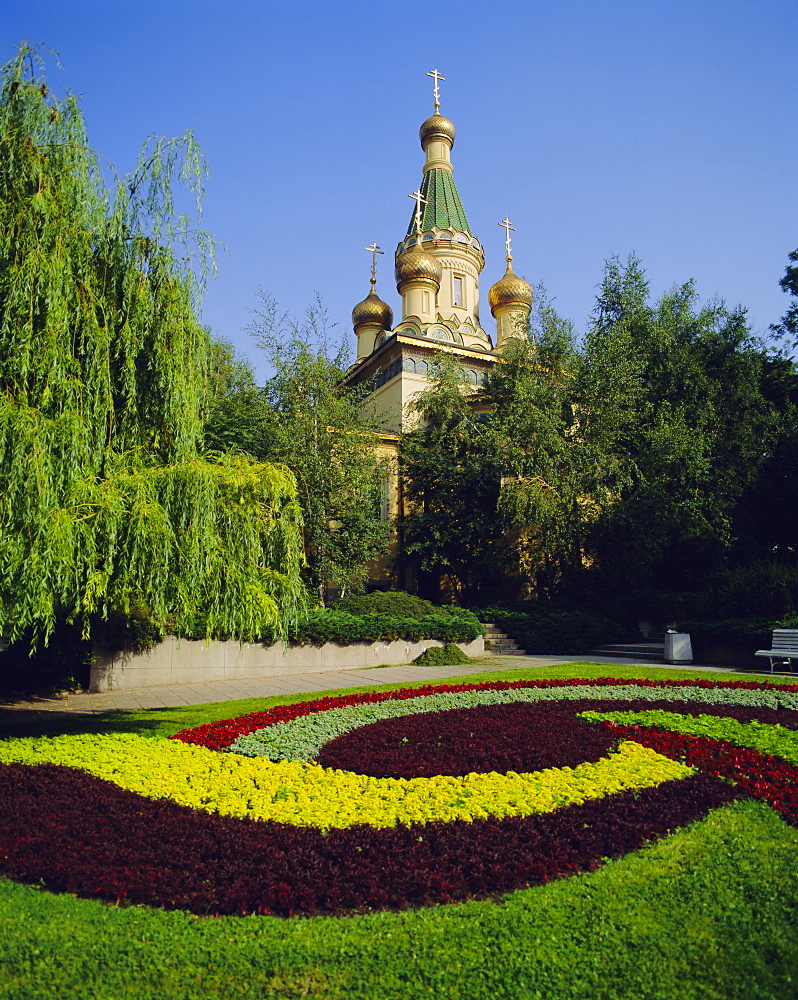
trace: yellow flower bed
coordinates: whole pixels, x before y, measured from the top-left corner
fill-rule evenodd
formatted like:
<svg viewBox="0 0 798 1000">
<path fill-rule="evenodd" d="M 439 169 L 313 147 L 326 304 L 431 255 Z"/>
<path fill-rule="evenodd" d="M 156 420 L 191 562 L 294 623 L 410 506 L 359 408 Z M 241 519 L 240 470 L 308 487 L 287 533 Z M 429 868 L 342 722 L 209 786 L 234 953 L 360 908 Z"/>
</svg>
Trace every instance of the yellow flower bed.
<svg viewBox="0 0 798 1000">
<path fill-rule="evenodd" d="M 230 816 L 328 829 L 364 824 L 376 827 L 493 817 L 521 816 L 544 812 L 630 789 L 642 789 L 691 774 L 694 770 L 629 740 L 616 751 L 597 763 L 526 773 L 490 773 L 405 779 L 377 778 L 300 762 L 279 762 L 220 753 L 180 742 L 149 739 L 134 735 L 91 736 L 84 735 L 39 739 L 22 739 L 0 742 L 0 763 L 57 764 L 77 768 L 149 798 L 169 800 L 194 809 Z"/>
</svg>

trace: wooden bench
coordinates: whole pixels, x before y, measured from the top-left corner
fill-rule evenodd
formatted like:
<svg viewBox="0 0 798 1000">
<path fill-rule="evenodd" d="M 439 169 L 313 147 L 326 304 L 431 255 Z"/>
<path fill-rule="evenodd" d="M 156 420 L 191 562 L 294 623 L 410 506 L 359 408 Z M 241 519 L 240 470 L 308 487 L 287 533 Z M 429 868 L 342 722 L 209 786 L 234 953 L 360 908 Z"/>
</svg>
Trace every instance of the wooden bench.
<svg viewBox="0 0 798 1000">
<path fill-rule="evenodd" d="M 770 661 L 770 673 L 774 671 L 774 661 L 788 661 L 791 666 L 792 660 L 798 660 L 798 629 L 777 629 L 773 631 L 772 648 L 768 650 L 757 650 L 754 656 L 767 656 Z"/>
</svg>

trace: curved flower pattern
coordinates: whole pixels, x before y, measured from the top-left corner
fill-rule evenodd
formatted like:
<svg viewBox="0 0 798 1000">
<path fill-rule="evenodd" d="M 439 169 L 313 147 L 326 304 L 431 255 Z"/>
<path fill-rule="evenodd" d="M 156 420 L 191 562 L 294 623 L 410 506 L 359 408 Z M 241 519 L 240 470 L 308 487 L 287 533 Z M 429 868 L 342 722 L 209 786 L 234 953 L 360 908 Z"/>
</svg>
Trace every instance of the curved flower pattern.
<svg viewBox="0 0 798 1000">
<path fill-rule="evenodd" d="M 590 869 L 745 793 L 762 797 L 792 822 L 798 822 L 798 770 L 793 761 L 798 715 L 798 687 L 741 682 L 622 682 L 610 678 L 597 681 L 543 681 L 416 688 L 303 702 L 186 731 L 169 741 L 123 736 L 4 741 L 0 751 L 0 871 L 19 879 L 82 895 L 211 913 L 337 913 L 443 902 L 499 892 Z M 256 742 L 269 752 L 249 756 Z"/>
</svg>

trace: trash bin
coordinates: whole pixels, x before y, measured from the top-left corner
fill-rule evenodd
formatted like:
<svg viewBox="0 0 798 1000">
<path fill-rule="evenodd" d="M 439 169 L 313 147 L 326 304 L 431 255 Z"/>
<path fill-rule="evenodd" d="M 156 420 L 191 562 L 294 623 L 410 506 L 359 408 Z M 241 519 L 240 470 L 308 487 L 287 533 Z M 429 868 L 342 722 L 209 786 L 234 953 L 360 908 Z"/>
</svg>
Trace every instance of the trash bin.
<svg viewBox="0 0 798 1000">
<path fill-rule="evenodd" d="M 693 661 L 693 657 L 690 634 L 668 631 L 665 634 L 665 646 L 664 651 L 665 657 L 665 661 L 670 664 L 691 664 Z"/>
</svg>

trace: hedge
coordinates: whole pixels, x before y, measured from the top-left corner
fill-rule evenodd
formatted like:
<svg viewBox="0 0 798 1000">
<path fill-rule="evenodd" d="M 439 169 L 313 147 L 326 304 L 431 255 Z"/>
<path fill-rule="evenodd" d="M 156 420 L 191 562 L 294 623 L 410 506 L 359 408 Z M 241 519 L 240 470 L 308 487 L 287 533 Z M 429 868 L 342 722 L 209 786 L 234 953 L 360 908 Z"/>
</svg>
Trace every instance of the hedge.
<svg viewBox="0 0 798 1000">
<path fill-rule="evenodd" d="M 484 631 L 477 617 L 467 612 L 456 614 L 440 613 L 421 618 L 404 617 L 385 614 L 370 614 L 361 616 L 334 609 L 313 612 L 289 633 L 289 641 L 302 644 L 312 644 L 361 642 L 438 640 L 444 642 L 470 642 L 483 635 Z"/>
<path fill-rule="evenodd" d="M 527 653 L 565 655 L 582 653 L 600 644 L 629 640 L 628 630 L 618 623 L 598 613 L 577 610 L 547 609 L 531 612 L 518 612 L 499 607 L 490 607 L 474 611 L 480 621 L 493 623 L 509 633 Z"/>
</svg>

